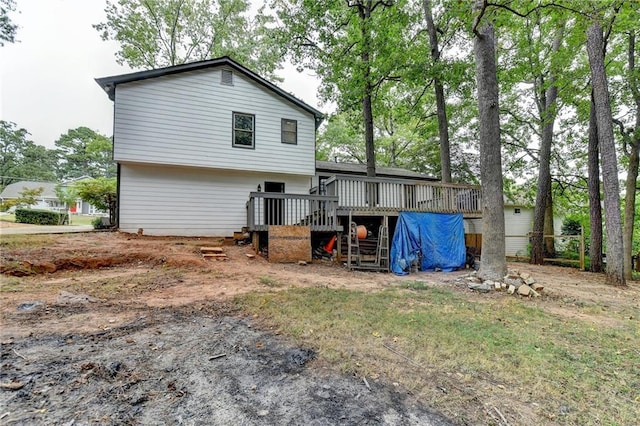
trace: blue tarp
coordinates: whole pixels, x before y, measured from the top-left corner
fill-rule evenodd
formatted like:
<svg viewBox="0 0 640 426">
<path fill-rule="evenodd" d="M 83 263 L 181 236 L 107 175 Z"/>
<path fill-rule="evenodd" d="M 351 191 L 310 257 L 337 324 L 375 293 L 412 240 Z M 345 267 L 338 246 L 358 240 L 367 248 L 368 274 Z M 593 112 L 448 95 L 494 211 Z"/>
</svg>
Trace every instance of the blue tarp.
<svg viewBox="0 0 640 426">
<path fill-rule="evenodd" d="M 392 242 L 391 251 L 391 270 L 397 275 L 407 275 L 411 269 L 411 265 L 416 259 L 421 258 L 419 270 L 424 271 L 430 271 L 438 269 L 449 272 L 465 265 L 466 253 L 463 218 L 462 214 L 421 213 L 417 212 L 400 212 Z"/>
</svg>

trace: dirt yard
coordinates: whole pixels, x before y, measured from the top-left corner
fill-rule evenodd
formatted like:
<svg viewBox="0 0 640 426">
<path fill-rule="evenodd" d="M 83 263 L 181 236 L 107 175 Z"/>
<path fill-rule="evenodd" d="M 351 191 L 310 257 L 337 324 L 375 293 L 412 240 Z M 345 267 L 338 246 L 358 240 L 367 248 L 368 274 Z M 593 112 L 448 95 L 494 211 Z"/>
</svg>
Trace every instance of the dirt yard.
<svg viewBox="0 0 640 426">
<path fill-rule="evenodd" d="M 407 280 L 415 280 L 417 276 L 399 277 L 389 274 L 347 272 L 344 268 L 321 261 L 310 265 L 272 265 L 259 256 L 250 259 L 248 246 L 225 245 L 226 261 L 204 260 L 199 247 L 218 244 L 215 239 L 142 237 L 116 233 L 89 233 L 52 236 L 32 236 L 14 245 L 11 238 L 2 237 L 0 307 L 1 323 L 0 424 L 310 424 L 341 424 L 440 425 L 456 423 L 434 413 L 395 384 L 338 374 L 309 348 L 299 347 L 262 326 L 258 318 L 244 318 L 230 302 L 234 296 L 249 292 L 268 292 L 295 287 L 348 288 L 374 292 Z M 640 303 L 638 288 L 617 291 L 603 286 L 601 278 L 567 268 L 540 267 L 518 264 L 519 270 L 531 272 L 545 288 L 544 303 L 544 308 L 556 314 L 602 322 L 601 317 L 566 307 L 591 301 L 605 301 L 612 311 L 619 304 Z M 466 292 L 466 287 L 454 284 L 465 272 L 419 274 L 422 281 Z M 478 297 L 504 297 L 502 292 Z"/>
</svg>

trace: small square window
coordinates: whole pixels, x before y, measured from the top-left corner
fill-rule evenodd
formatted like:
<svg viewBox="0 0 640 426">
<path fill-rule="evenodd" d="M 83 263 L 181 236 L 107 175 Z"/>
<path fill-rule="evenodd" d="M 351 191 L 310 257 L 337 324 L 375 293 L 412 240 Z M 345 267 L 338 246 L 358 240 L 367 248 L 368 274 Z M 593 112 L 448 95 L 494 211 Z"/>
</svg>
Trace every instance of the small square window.
<svg viewBox="0 0 640 426">
<path fill-rule="evenodd" d="M 282 118 L 281 121 L 281 142 L 288 144 L 297 144 L 297 120 L 286 119 Z"/>
<path fill-rule="evenodd" d="M 514 208 L 514 214 L 518 215 L 521 214 L 521 209 L 519 208 Z"/>
<path fill-rule="evenodd" d="M 255 116 L 251 114 L 238 113 L 234 112 L 233 115 L 233 147 L 254 148 L 255 136 Z"/>
<path fill-rule="evenodd" d="M 230 70 L 222 69 L 221 72 L 221 84 L 226 85 L 232 86 L 233 84 L 233 72 Z"/>
</svg>

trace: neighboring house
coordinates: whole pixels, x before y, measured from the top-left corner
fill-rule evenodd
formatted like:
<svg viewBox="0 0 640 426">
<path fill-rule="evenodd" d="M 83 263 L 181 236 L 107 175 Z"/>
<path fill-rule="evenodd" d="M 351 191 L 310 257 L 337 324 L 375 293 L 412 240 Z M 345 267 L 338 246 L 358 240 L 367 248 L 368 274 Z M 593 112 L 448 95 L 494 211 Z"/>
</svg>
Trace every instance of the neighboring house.
<svg viewBox="0 0 640 426">
<path fill-rule="evenodd" d="M 43 188 L 42 194 L 36 197 L 37 203 L 26 207 L 33 209 L 38 209 L 56 211 L 66 211 L 67 207 L 63 201 L 59 200 L 56 191 L 56 187 L 60 184 L 51 182 L 21 181 L 7 185 L 0 195 L 0 199 L 4 201 L 19 198 L 21 193 L 26 189 L 36 189 Z M 92 215 L 102 214 L 102 212 L 89 203 L 82 200 L 78 199 L 75 206 L 71 207 L 71 212 L 79 214 Z M 86 179 L 89 177 L 84 177 L 63 183 L 62 186 L 64 188 L 71 183 L 80 180 Z"/>
<path fill-rule="evenodd" d="M 315 174 L 315 132 L 323 117 L 320 112 L 227 57 L 98 79 L 98 83 L 115 103 L 114 114 L 114 159 L 117 163 L 119 180 L 118 209 L 119 228 L 126 232 L 135 232 L 141 227 L 146 235 L 229 236 L 246 225 L 246 205 L 250 192 L 256 191 L 308 194 L 310 182 Z"/>
<path fill-rule="evenodd" d="M 514 256 L 525 257 L 529 256 L 529 247 L 530 241 L 529 234 L 533 231 L 534 215 L 534 207 L 526 203 L 516 203 L 505 200 L 504 210 L 505 226 L 505 251 L 507 256 Z M 465 223 L 465 233 L 482 233 L 482 219 L 473 219 Z M 560 234 L 563 218 L 556 215 L 554 218 L 554 231 L 556 235 Z"/>
<path fill-rule="evenodd" d="M 98 209 L 90 203 L 78 198 L 75 205 L 71 207 L 71 213 L 86 215 L 106 215 L 106 212 Z M 68 186 L 81 181 L 93 179 L 92 177 L 85 175 L 83 176 L 66 181 L 63 185 Z"/>
<path fill-rule="evenodd" d="M 36 197 L 36 203 L 26 207 L 33 209 L 54 210 L 56 211 L 64 210 L 65 206 L 58 198 L 55 191 L 57 183 L 48 182 L 26 181 L 19 181 L 6 186 L 0 195 L 0 199 L 4 201 L 11 200 L 19 198 L 25 189 L 30 190 L 43 189 L 42 193 Z"/>
</svg>

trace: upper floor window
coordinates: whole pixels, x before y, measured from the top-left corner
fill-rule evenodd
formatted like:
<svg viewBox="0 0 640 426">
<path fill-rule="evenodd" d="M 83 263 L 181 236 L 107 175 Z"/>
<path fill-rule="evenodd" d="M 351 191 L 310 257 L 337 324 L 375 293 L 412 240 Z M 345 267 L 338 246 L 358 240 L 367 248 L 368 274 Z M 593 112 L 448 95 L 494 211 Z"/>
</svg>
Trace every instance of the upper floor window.
<svg viewBox="0 0 640 426">
<path fill-rule="evenodd" d="M 289 144 L 297 144 L 297 120 L 286 119 L 282 118 L 281 121 L 281 142 Z"/>
<path fill-rule="evenodd" d="M 519 208 L 514 208 L 514 214 L 519 215 L 517 214 L 521 214 L 521 209 Z"/>
<path fill-rule="evenodd" d="M 239 113 L 235 112 L 233 114 L 233 147 L 254 148 L 255 138 L 255 116 L 252 114 Z"/>
<path fill-rule="evenodd" d="M 226 85 L 233 85 L 233 72 L 230 70 L 222 69 L 221 72 L 221 84 Z"/>
</svg>

